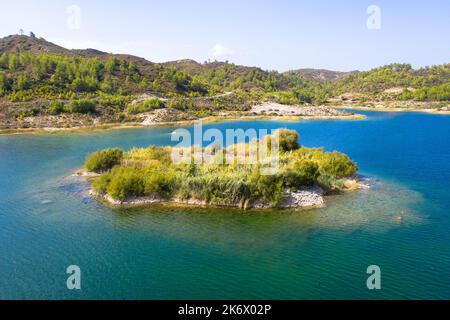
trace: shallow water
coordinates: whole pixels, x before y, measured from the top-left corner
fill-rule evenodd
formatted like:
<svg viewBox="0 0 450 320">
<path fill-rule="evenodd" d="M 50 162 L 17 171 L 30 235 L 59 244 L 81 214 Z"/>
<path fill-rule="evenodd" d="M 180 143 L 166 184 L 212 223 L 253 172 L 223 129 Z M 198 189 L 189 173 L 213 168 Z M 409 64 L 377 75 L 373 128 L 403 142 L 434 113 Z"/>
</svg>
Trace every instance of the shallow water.
<svg viewBox="0 0 450 320">
<path fill-rule="evenodd" d="M 241 212 L 233 209 L 202 209 L 159 206 L 148 208 L 110 209 L 91 199 L 87 194 L 88 186 L 82 179 L 71 177 L 71 173 L 81 166 L 87 153 L 102 148 L 118 146 L 127 150 L 133 146 L 163 145 L 170 144 L 170 134 L 175 128 L 130 129 L 73 134 L 0 136 L 0 298 L 107 299 L 167 299 L 230 298 L 315 299 L 450 298 L 450 196 L 450 117 L 415 113 L 388 113 L 364 112 L 369 118 L 363 121 L 317 121 L 293 123 L 262 121 L 234 122 L 206 125 L 224 130 L 228 128 L 274 128 L 285 127 L 295 129 L 302 135 L 301 142 L 308 147 L 318 147 L 345 152 L 358 162 L 361 174 L 368 178 L 372 189 L 327 198 L 328 208 L 307 210 Z M 82 269 L 82 291 L 72 292 L 66 288 L 66 267 L 75 264 Z M 375 264 L 382 269 L 382 291 L 369 291 L 366 286 L 366 267 Z"/>
</svg>

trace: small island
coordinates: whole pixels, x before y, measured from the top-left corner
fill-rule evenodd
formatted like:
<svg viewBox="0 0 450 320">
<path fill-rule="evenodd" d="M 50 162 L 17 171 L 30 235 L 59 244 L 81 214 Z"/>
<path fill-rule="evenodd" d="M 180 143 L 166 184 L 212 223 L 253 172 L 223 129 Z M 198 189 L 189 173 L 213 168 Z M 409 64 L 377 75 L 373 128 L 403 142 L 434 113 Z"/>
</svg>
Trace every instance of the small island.
<svg viewBox="0 0 450 320">
<path fill-rule="evenodd" d="M 264 143 L 271 144 L 276 134 L 278 145 L 278 167 L 275 174 L 266 175 L 262 174 L 262 164 L 241 164 L 238 157 L 231 164 L 226 161 L 209 163 L 196 163 L 194 156 L 191 163 L 174 164 L 172 157 L 175 147 L 164 147 L 134 148 L 126 152 L 116 148 L 98 151 L 88 155 L 83 171 L 78 173 L 87 177 L 92 186 L 92 195 L 112 206 L 141 205 L 149 205 L 157 203 L 174 203 L 201 206 L 217 206 L 236 207 L 244 209 L 257 208 L 293 208 L 322 207 L 326 204 L 323 197 L 326 193 L 353 190 L 360 188 L 356 175 L 358 166 L 346 155 L 338 152 L 326 152 L 322 149 L 302 147 L 298 142 L 299 136 L 296 131 L 283 129 L 263 138 Z M 214 157 L 223 156 L 232 150 L 238 154 L 236 149 L 243 146 L 247 157 L 255 144 L 249 143 L 224 147 L 215 147 L 210 150 L 201 149 Z"/>
</svg>

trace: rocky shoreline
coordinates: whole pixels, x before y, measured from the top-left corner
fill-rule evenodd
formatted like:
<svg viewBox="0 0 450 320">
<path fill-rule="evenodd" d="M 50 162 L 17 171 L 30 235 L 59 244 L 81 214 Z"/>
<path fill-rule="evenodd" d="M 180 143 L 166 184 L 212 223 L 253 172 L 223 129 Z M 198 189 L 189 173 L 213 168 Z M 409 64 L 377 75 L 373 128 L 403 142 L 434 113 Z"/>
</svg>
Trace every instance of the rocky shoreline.
<svg viewBox="0 0 450 320">
<path fill-rule="evenodd" d="M 156 204 L 174 204 L 192 206 L 198 206 L 203 207 L 207 206 L 216 207 L 230 207 L 245 209 L 265 209 L 276 208 L 280 209 L 297 208 L 318 208 L 325 207 L 324 190 L 319 187 L 316 186 L 312 187 L 306 187 L 302 188 L 296 192 L 285 190 L 284 194 L 285 198 L 281 203 L 275 206 L 258 200 L 254 201 L 248 201 L 244 203 L 211 203 L 194 199 L 165 198 L 149 196 L 143 197 L 131 197 L 124 200 L 117 200 L 106 194 L 99 194 L 92 190 L 90 191 L 90 195 L 107 203 L 115 207 L 144 206 Z"/>
<path fill-rule="evenodd" d="M 403 100 L 378 100 L 356 95 L 347 95 L 337 98 L 329 99 L 328 106 L 332 108 L 341 109 L 369 110 L 373 111 L 396 112 L 420 112 L 438 114 L 450 114 L 450 106 L 448 103 L 440 101 L 425 101 Z"/>
<path fill-rule="evenodd" d="M 118 200 L 113 198 L 109 195 L 96 193 L 93 189 L 88 193 L 94 198 L 114 207 L 122 207 L 145 206 L 157 204 L 172 204 L 188 206 L 211 207 L 219 207 L 240 208 L 245 210 L 252 209 L 309 209 L 326 207 L 326 197 L 327 193 L 319 186 L 312 186 L 310 187 L 302 187 L 295 192 L 288 190 L 284 190 L 284 199 L 278 205 L 274 205 L 258 200 L 252 201 L 248 201 L 244 203 L 211 203 L 204 201 L 194 199 L 164 198 L 156 196 L 134 197 L 130 197 L 124 200 Z M 363 183 L 358 179 L 348 179 L 346 185 L 346 189 L 341 191 L 347 192 L 370 188 L 367 184 Z M 94 176 L 86 172 L 83 176 L 88 177 Z"/>
<path fill-rule="evenodd" d="M 258 105 L 253 106 L 249 113 L 256 116 L 264 115 L 278 117 L 295 117 L 306 120 L 315 119 L 358 119 L 365 117 L 354 113 L 342 110 L 324 106 L 301 106 L 285 105 L 277 103 L 266 102 Z"/>
<path fill-rule="evenodd" d="M 177 120 L 178 116 L 176 110 L 162 109 L 140 115 L 142 121 L 142 125 L 147 126 L 152 126 L 164 124 L 191 122 L 197 120 L 201 120 L 205 122 L 215 122 L 221 120 L 255 120 L 259 119 L 280 120 L 288 121 L 293 120 L 297 121 L 304 120 L 325 120 L 332 119 L 341 120 L 364 119 L 365 116 L 334 108 L 323 106 L 303 106 L 285 105 L 269 102 L 266 102 L 253 106 L 249 111 L 239 112 L 226 111 L 211 116 L 199 119 L 193 119 Z"/>
<path fill-rule="evenodd" d="M 195 121 L 202 121 L 206 123 L 224 121 L 255 120 L 293 121 L 310 120 L 353 120 L 364 119 L 365 116 L 331 107 L 323 106 L 292 106 L 266 102 L 252 107 L 249 111 L 228 111 L 201 118 L 190 117 L 176 110 L 170 109 L 161 109 L 133 116 L 130 121 L 124 122 L 116 122 L 109 118 L 99 117 L 92 115 L 63 115 L 59 116 L 45 115 L 41 116 L 27 117 L 20 121 L 10 122 L 7 123 L 0 118 L 0 134 L 17 133 L 27 133 L 40 132 L 51 133 L 90 130 L 122 129 L 131 128 L 164 126 L 175 125 L 187 125 L 191 124 Z"/>
</svg>

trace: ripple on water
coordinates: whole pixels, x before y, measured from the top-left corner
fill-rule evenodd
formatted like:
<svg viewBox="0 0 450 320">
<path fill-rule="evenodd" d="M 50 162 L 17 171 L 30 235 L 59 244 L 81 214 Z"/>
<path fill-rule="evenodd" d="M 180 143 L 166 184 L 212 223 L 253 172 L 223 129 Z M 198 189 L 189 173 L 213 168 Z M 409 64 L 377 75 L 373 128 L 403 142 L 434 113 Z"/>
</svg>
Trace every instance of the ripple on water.
<svg viewBox="0 0 450 320">
<path fill-rule="evenodd" d="M 369 189 L 337 195 L 327 196 L 327 208 L 304 210 L 253 210 L 245 212 L 237 209 L 223 208 L 200 208 L 157 205 L 150 207 L 112 209 L 101 205 L 94 200 L 86 204 L 87 207 L 102 207 L 102 219 L 109 219 L 115 229 L 127 231 L 131 230 L 153 235 L 157 235 L 176 240 L 192 241 L 198 244 L 206 243 L 224 247 L 232 247 L 238 252 L 240 248 L 247 253 L 253 249 L 256 251 L 264 247 L 275 247 L 284 241 L 295 238 L 297 242 L 305 241 L 316 234 L 328 230 L 351 232 L 363 231 L 372 232 L 386 232 L 393 229 L 411 226 L 422 223 L 426 217 L 414 211 L 414 207 L 422 201 L 421 195 L 401 185 L 372 180 Z M 80 203 L 86 197 L 88 188 L 80 179 L 79 186 L 74 188 L 72 180 L 69 187 L 60 186 L 57 191 L 77 198 Z"/>
<path fill-rule="evenodd" d="M 395 227 L 414 225 L 423 222 L 425 217 L 419 213 L 415 212 L 414 208 L 423 201 L 421 194 L 407 188 L 402 185 L 372 179 L 369 182 L 371 188 L 339 195 L 327 196 L 327 207 L 310 213 L 315 215 L 314 220 L 314 224 L 320 227 L 344 229 L 354 230 L 356 228 L 361 228 L 366 230 L 383 232 Z"/>
</svg>

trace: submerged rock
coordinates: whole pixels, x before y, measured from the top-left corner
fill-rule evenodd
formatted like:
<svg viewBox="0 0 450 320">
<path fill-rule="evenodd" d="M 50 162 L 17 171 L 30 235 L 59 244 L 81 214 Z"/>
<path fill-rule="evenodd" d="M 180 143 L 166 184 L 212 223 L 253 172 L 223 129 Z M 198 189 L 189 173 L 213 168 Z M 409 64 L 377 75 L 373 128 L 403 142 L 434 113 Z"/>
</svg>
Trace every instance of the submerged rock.
<svg viewBox="0 0 450 320">
<path fill-rule="evenodd" d="M 276 207 L 285 208 L 295 208 L 318 207 L 324 207 L 325 205 L 324 194 L 326 193 L 319 187 L 315 186 L 313 187 L 306 187 L 300 188 L 297 192 L 293 192 L 288 190 L 286 192 L 286 198 Z"/>
</svg>

